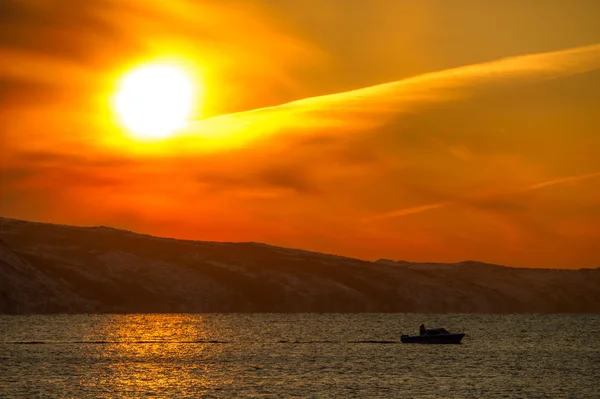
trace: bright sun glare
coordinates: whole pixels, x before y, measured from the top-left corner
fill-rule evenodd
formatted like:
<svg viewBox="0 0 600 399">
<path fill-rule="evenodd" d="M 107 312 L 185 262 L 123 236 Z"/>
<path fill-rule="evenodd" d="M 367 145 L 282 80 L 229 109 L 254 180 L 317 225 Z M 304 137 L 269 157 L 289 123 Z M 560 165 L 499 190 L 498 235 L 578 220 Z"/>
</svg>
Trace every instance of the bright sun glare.
<svg viewBox="0 0 600 399">
<path fill-rule="evenodd" d="M 194 93 L 194 85 L 188 75 L 181 69 L 173 65 L 153 64 L 135 69 L 125 76 L 122 80 L 115 98 L 115 108 L 123 124 L 135 134 L 145 138 L 159 138 L 166 137 L 174 131 L 182 127 L 192 108 Z"/>
</svg>

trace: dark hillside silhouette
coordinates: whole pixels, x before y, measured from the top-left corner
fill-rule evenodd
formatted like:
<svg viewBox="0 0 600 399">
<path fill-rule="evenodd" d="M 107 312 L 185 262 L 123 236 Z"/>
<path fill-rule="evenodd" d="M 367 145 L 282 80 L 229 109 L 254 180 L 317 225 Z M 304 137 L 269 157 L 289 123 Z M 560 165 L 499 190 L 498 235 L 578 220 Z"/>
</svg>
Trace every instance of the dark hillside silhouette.
<svg viewBox="0 0 600 399">
<path fill-rule="evenodd" d="M 386 260 L 372 262 L 256 243 L 229 243 L 190 241 L 154 237 L 106 227 L 77 227 L 4 219 L 0 221 L 0 313 L 110 312 L 540 312 L 599 313 L 600 306 L 600 270 L 563 270 L 510 268 L 471 261 L 452 264 L 397 262 Z"/>
</svg>

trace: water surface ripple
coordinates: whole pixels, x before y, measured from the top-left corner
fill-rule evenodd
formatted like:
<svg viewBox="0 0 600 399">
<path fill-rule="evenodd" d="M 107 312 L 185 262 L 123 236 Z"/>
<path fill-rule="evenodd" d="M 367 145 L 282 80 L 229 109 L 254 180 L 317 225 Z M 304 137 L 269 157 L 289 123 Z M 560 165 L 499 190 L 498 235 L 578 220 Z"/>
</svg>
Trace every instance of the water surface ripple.
<svg viewBox="0 0 600 399">
<path fill-rule="evenodd" d="M 331 314 L 139 314 L 121 315 L 0 316 L 0 398 L 62 397 L 87 398 L 129 398 L 146 396 L 176 398 L 267 397 L 280 398 L 569 398 L 600 398 L 600 315 Z M 421 323 L 467 333 L 462 345 L 409 345 L 399 343 L 400 333 L 415 333 Z"/>
</svg>

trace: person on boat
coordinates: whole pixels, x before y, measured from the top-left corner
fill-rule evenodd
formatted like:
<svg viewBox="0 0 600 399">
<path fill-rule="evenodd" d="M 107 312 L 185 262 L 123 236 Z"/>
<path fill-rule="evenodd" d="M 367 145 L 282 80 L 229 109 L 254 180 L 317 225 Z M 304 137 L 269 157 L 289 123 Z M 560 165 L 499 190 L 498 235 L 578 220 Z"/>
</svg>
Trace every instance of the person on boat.
<svg viewBox="0 0 600 399">
<path fill-rule="evenodd" d="M 426 331 L 426 329 L 424 325 L 425 324 L 421 324 L 419 328 L 420 335 L 424 335 Z"/>
</svg>

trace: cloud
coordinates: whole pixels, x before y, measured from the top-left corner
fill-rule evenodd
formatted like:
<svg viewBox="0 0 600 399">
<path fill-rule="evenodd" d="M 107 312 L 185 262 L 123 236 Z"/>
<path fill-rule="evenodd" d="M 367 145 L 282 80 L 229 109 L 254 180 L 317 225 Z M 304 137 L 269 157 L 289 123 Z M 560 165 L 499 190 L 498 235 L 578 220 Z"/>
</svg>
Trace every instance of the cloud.
<svg viewBox="0 0 600 399">
<path fill-rule="evenodd" d="M 362 220 L 364 222 L 370 222 L 413 215 L 438 209 L 454 206 L 471 206 L 494 210 L 505 209 L 514 209 L 515 205 L 511 205 L 506 200 L 519 195 L 525 192 L 543 189 L 551 186 L 592 179 L 600 177 L 600 172 L 596 172 L 578 175 L 562 177 L 534 184 L 518 190 L 496 194 L 492 196 L 467 198 L 454 202 L 437 203 L 421 205 L 405 208 L 368 217 Z"/>
<path fill-rule="evenodd" d="M 211 149 L 210 144 L 219 141 L 231 145 L 236 143 L 225 139 L 234 137 L 242 143 L 278 133 L 289 134 L 299 133 L 310 134 L 324 129 L 331 134 L 342 131 L 362 130 L 382 125 L 392 117 L 416 111 L 428 105 L 481 95 L 494 90 L 505 90 L 507 86 L 529 84 L 600 69 L 600 44 L 558 51 L 514 57 L 421 75 L 398 81 L 340 93 L 303 99 L 285 104 L 215 117 L 193 123 L 180 133 L 182 137 L 200 138 L 199 145 Z"/>
<path fill-rule="evenodd" d="M 362 220 L 364 222 L 370 222 L 380 220 L 406 216 L 416 214 L 449 206 L 453 205 L 453 203 L 435 203 L 433 204 L 429 204 L 406 208 L 401 209 L 394 211 L 370 217 Z"/>
<path fill-rule="evenodd" d="M 557 178 L 532 185 L 526 188 L 525 191 L 536 190 L 555 185 L 559 184 L 563 184 L 585 180 L 596 178 L 600 177 L 600 171 L 598 172 L 578 175 L 574 176 L 570 176 Z"/>
<path fill-rule="evenodd" d="M 217 169 L 200 170 L 197 177 L 199 183 L 212 192 L 223 191 L 235 192 L 244 196 L 265 197 L 280 197 L 290 193 L 305 195 L 317 194 L 321 192 L 317 182 L 309 176 L 309 172 L 295 165 L 289 166 L 278 164 L 263 164 L 257 168 L 240 173 L 235 173 L 224 166 Z"/>
</svg>

